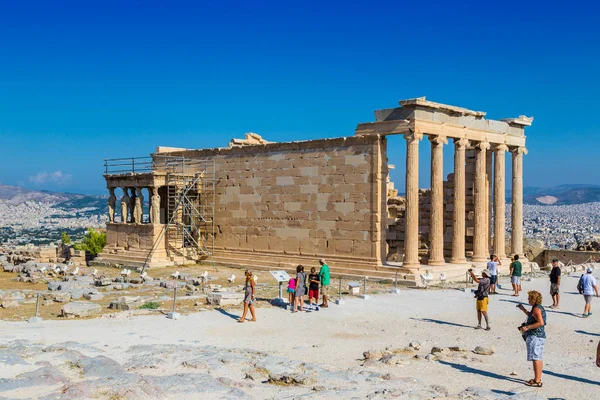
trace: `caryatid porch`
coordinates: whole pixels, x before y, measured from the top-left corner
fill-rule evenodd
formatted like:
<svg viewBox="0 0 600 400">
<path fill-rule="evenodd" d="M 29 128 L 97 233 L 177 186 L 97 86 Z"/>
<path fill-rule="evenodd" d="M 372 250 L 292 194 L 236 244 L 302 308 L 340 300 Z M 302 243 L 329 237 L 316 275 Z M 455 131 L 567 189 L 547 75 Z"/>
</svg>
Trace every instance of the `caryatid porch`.
<svg viewBox="0 0 600 400">
<path fill-rule="evenodd" d="M 503 260 L 509 255 L 519 255 L 523 260 L 523 214 L 522 210 L 523 194 L 523 155 L 526 154 L 524 128 L 531 125 L 533 119 L 523 116 L 498 121 L 484 119 L 485 113 L 428 101 L 424 97 L 400 101 L 400 107 L 375 111 L 376 122 L 358 124 L 354 135 L 403 135 L 407 143 L 406 164 L 406 199 L 403 270 L 408 273 L 418 272 L 428 265 L 432 269 L 448 263 L 459 267 L 469 263 L 485 263 L 492 252 Z M 419 256 L 419 145 L 424 136 L 428 136 L 431 148 L 431 204 L 429 226 L 429 249 L 426 262 L 422 265 Z M 454 181 L 451 256 L 444 258 L 443 147 L 450 139 L 454 146 Z M 465 167 L 467 150 L 475 153 L 475 169 L 472 192 L 473 200 L 473 250 L 469 261 L 465 250 L 467 213 L 465 208 L 467 191 Z M 511 248 L 507 250 L 505 246 L 505 155 L 508 150 L 512 156 L 512 183 Z"/>
</svg>

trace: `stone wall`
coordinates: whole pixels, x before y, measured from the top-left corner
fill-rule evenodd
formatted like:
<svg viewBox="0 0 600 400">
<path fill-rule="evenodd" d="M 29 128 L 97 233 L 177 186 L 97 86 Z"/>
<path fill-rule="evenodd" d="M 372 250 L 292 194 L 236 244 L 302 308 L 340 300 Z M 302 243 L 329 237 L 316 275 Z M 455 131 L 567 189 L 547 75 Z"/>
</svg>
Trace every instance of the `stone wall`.
<svg viewBox="0 0 600 400">
<path fill-rule="evenodd" d="M 587 262 L 596 262 L 600 261 L 600 252 L 588 251 L 564 250 L 546 249 L 542 254 L 535 259 L 542 268 L 552 262 L 552 258 L 557 258 L 561 262 L 565 264 L 569 263 L 570 261 L 574 264 L 579 264 Z"/>
<path fill-rule="evenodd" d="M 215 160 L 215 221 L 216 225 L 215 248 L 215 260 L 223 262 L 229 261 L 244 265 L 261 264 L 286 267 L 303 262 L 315 263 L 315 258 L 326 257 L 338 266 L 352 268 L 380 266 L 385 255 L 385 179 L 387 175 L 386 138 L 374 137 L 350 137 L 299 142 L 262 144 L 220 149 L 191 150 L 169 154 Z"/>
</svg>

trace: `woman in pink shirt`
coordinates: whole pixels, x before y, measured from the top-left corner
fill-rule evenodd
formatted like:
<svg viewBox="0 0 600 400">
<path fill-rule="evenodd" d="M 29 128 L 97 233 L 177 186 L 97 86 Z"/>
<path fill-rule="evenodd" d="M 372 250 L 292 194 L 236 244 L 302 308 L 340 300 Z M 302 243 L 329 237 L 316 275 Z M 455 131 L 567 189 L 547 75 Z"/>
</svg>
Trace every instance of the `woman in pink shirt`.
<svg viewBox="0 0 600 400">
<path fill-rule="evenodd" d="M 288 282 L 288 286 L 287 290 L 288 294 L 288 301 L 290 305 L 291 309 L 293 307 L 295 299 L 296 279 L 292 277 Z"/>
</svg>

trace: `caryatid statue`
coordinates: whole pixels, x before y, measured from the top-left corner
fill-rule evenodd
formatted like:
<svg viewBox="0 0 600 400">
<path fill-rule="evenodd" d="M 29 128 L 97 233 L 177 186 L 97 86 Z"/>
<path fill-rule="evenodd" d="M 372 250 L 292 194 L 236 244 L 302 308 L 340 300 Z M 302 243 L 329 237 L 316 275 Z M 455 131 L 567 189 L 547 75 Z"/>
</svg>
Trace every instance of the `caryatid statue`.
<svg viewBox="0 0 600 400">
<path fill-rule="evenodd" d="M 130 188 L 131 192 L 131 194 L 129 204 L 130 221 L 131 223 L 135 223 L 136 222 L 135 217 L 135 209 L 136 195 L 135 188 Z"/>
<path fill-rule="evenodd" d="M 135 198 L 134 215 L 135 223 L 142 223 L 142 214 L 143 216 L 142 205 L 143 198 L 141 195 L 141 189 L 137 189 L 138 194 Z M 135 188 L 134 191 L 135 193 Z"/>
<path fill-rule="evenodd" d="M 150 207 L 150 218 L 152 223 L 155 224 L 159 224 L 160 222 L 160 205 L 161 199 L 158 193 L 158 189 L 154 186 L 152 189 L 152 195 Z"/>
<path fill-rule="evenodd" d="M 110 195 L 108 201 L 108 206 L 109 222 L 114 222 L 115 211 L 116 203 L 116 197 L 114 193 L 114 188 L 109 188 Z"/>
<path fill-rule="evenodd" d="M 127 188 L 123 188 L 123 193 L 124 193 L 121 199 L 121 222 L 123 223 L 127 223 L 128 214 L 128 210 L 130 199 L 128 195 L 128 190 Z"/>
</svg>

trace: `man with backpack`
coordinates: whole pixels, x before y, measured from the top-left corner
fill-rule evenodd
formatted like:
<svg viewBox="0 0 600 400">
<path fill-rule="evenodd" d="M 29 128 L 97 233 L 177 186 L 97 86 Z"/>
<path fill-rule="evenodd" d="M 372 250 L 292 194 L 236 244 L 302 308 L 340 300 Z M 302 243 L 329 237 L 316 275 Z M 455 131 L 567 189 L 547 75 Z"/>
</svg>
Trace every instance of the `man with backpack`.
<svg viewBox="0 0 600 400">
<path fill-rule="evenodd" d="M 478 326 L 474 329 L 482 329 L 481 322 L 482 316 L 485 318 L 486 326 L 485 330 L 488 331 L 491 329 L 489 325 L 488 313 L 489 297 L 489 292 L 491 283 L 490 279 L 491 275 L 490 271 L 486 269 L 482 271 L 482 277 L 478 279 L 471 268 L 468 271 L 474 281 L 478 283 L 478 288 L 475 292 L 476 304 L 477 315 L 478 319 Z"/>
</svg>

